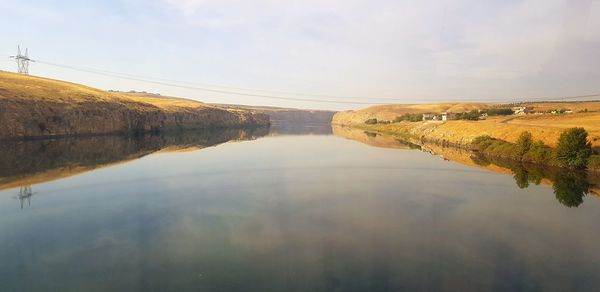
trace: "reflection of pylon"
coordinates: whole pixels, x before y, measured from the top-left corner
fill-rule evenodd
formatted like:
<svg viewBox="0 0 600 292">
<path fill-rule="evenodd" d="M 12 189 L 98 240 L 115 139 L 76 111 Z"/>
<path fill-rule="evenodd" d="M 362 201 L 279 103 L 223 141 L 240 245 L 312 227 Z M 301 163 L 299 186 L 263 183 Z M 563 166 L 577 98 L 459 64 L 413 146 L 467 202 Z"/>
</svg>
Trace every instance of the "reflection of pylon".
<svg viewBox="0 0 600 292">
<path fill-rule="evenodd" d="M 21 53 L 20 46 L 18 46 L 18 48 L 17 55 L 9 57 L 12 58 L 16 60 L 18 67 L 18 73 L 23 74 L 28 74 L 28 70 L 29 62 L 36 62 L 28 57 L 28 51 L 27 47 L 24 54 Z"/>
<path fill-rule="evenodd" d="M 31 187 L 32 186 L 22 186 L 17 197 L 20 201 L 21 209 L 23 209 L 25 200 L 27 201 L 27 205 L 30 206 L 31 204 L 31 198 L 33 194 Z"/>
</svg>

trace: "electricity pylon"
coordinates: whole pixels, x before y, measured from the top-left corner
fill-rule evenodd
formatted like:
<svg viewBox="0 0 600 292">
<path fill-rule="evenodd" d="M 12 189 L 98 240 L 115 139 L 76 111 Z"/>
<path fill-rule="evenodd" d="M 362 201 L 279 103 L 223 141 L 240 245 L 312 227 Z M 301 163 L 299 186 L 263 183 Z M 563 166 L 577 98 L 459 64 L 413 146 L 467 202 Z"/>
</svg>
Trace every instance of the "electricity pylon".
<svg viewBox="0 0 600 292">
<path fill-rule="evenodd" d="M 18 73 L 23 74 L 28 74 L 28 70 L 29 62 L 35 62 L 35 61 L 29 58 L 28 55 L 28 51 L 27 47 L 24 54 L 21 53 L 20 46 L 18 46 L 18 48 L 17 55 L 13 56 L 10 56 L 10 58 L 14 58 L 17 63 L 18 69 Z"/>
</svg>

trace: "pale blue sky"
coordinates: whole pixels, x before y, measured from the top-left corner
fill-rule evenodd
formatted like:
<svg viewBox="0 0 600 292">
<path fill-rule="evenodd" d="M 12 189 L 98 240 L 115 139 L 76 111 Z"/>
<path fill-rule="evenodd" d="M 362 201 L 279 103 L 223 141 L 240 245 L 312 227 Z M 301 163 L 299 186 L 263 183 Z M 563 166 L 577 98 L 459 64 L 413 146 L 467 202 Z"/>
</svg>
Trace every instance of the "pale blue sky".
<svg viewBox="0 0 600 292">
<path fill-rule="evenodd" d="M 425 102 L 589 94 L 600 92 L 600 0 L 449 1 L 400 1 L 306 0 L 302 1 L 248 0 L 200 0 L 12 1 L 0 0 L 0 32 L 2 36 L 0 69 L 14 71 L 17 66 L 6 58 L 15 52 L 17 44 L 28 47 L 32 58 L 60 64 L 95 68 L 124 73 L 205 84 L 340 96 L 359 96 L 373 98 L 393 98 L 397 100 L 347 99 L 303 96 L 299 98 L 364 102 Z M 212 102 L 328 109 L 360 108 L 367 105 L 282 100 L 245 96 L 226 95 L 111 78 L 33 63 L 30 74 L 82 83 L 103 89 L 142 90 Z"/>
</svg>

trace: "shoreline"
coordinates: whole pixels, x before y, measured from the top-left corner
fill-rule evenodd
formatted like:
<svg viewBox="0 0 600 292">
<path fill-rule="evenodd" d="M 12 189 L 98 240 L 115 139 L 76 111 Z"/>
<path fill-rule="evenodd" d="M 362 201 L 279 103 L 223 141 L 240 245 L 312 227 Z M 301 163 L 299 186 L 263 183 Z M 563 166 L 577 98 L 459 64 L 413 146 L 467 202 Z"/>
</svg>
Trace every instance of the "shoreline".
<svg viewBox="0 0 600 292">
<path fill-rule="evenodd" d="M 546 167 L 566 170 L 581 171 L 588 172 L 594 174 L 600 174 L 600 168 L 594 167 L 589 167 L 585 169 L 575 169 L 554 164 L 523 160 L 478 150 L 473 146 L 471 142 L 467 143 L 457 143 L 449 140 L 432 138 L 427 136 L 427 132 L 422 133 L 422 135 L 416 135 L 412 132 L 407 130 L 397 131 L 398 127 L 393 127 L 393 124 L 367 125 L 368 124 L 358 125 L 354 125 L 332 124 L 335 126 L 344 128 L 345 127 L 370 132 L 376 133 L 380 135 L 387 135 L 401 140 L 421 146 L 434 145 L 444 147 L 451 147 L 457 149 L 465 150 L 475 154 L 484 156 L 490 159 L 497 159 L 506 160 L 539 167 Z M 467 141 L 465 139 L 461 141 Z"/>
</svg>

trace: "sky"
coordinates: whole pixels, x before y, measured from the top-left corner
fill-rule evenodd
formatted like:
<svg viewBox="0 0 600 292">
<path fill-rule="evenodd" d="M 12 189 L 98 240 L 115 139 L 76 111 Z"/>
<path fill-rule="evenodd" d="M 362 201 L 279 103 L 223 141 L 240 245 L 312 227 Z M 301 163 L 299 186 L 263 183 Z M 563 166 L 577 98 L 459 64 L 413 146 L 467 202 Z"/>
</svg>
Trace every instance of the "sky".
<svg viewBox="0 0 600 292">
<path fill-rule="evenodd" d="M 43 62 L 30 64 L 30 74 L 80 83 L 103 89 L 145 91 L 190 98 L 208 102 L 339 110 L 356 109 L 379 103 L 411 103 L 453 101 L 512 101 L 546 97 L 559 97 L 600 93 L 600 0 L 499 0 L 495 1 L 463 0 L 450 1 L 354 0 L 313 0 L 291 1 L 259 0 L 137 0 L 74 1 L 56 0 L 0 0 L 0 70 L 15 71 L 17 65 L 7 57 L 15 54 L 17 46 L 27 47 L 31 58 Z M 58 67 L 47 63 L 134 75 L 136 79 L 163 80 L 150 83 Z M 238 95 L 214 91 L 233 91 Z"/>
</svg>

